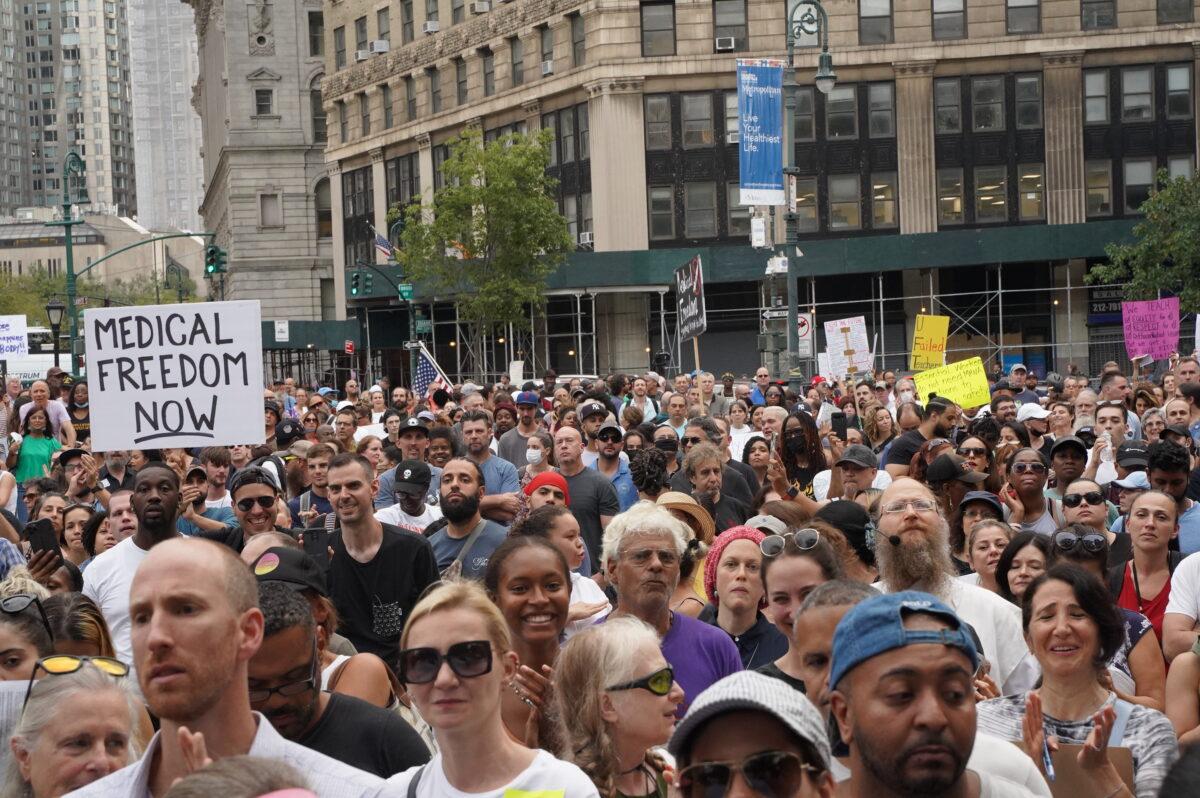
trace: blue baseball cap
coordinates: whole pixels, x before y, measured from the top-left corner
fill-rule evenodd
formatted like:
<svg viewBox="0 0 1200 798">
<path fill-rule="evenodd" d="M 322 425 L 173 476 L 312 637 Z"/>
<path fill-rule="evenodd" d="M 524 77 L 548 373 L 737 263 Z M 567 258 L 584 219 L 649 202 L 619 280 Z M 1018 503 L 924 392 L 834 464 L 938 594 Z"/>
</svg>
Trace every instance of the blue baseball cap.
<svg viewBox="0 0 1200 798">
<path fill-rule="evenodd" d="M 540 396 L 536 393 L 532 391 L 523 391 L 518 393 L 515 400 L 515 405 L 527 405 L 540 406 L 541 402 Z"/>
<path fill-rule="evenodd" d="M 932 595 L 916 591 L 904 591 L 871 598 L 853 607 L 838 624 L 833 641 L 829 685 L 834 688 L 848 672 L 863 662 L 894 649 L 917 644 L 939 644 L 959 649 L 971 660 L 972 672 L 978 667 L 979 654 L 968 629 L 952 609 Z M 909 629 L 904 626 L 904 617 L 914 613 L 924 613 L 948 621 L 952 628 L 935 630 Z"/>
</svg>

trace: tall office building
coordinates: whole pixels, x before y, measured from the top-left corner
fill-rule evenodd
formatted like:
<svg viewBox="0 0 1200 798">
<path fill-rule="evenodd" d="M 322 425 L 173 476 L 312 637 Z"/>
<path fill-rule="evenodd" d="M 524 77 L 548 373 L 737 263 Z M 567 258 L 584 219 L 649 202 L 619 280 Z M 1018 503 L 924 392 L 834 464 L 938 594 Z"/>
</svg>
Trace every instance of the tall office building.
<svg viewBox="0 0 1200 798">
<path fill-rule="evenodd" d="M 129 0 L 129 28 L 139 224 L 151 229 L 179 228 L 185 230 L 201 230 L 199 207 L 203 197 L 202 135 L 200 117 L 192 105 L 192 87 L 198 78 L 197 43 L 192 9 L 178 0 Z"/>
<path fill-rule="evenodd" d="M 28 153 L 28 133 L 24 97 L 25 84 L 22 64 L 18 63 L 18 45 L 22 40 L 19 0 L 0 0 L 0 217 L 12 215 L 16 208 L 29 204 L 31 195 Z"/>
</svg>

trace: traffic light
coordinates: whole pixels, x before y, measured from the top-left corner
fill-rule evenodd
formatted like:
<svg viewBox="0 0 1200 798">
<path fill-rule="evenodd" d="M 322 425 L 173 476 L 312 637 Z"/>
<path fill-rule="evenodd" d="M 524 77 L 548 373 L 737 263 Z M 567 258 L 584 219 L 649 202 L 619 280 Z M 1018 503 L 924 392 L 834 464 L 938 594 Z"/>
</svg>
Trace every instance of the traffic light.
<svg viewBox="0 0 1200 798">
<path fill-rule="evenodd" d="M 209 276 L 220 273 L 226 272 L 226 265 L 227 253 L 218 246 L 214 244 L 210 244 L 205 249 L 205 274 Z"/>
<path fill-rule="evenodd" d="M 350 289 L 350 293 L 351 297 L 359 295 L 361 288 L 361 273 L 358 269 L 351 272 Z"/>
<path fill-rule="evenodd" d="M 372 294 L 373 288 L 373 274 L 369 269 L 363 273 L 363 292 L 368 295 Z"/>
</svg>

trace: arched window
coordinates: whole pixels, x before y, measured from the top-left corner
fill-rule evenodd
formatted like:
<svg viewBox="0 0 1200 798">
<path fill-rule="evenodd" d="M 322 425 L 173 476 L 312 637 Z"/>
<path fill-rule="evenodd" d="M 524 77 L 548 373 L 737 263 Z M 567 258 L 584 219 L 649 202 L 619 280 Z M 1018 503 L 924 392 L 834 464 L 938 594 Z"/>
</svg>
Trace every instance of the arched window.
<svg viewBox="0 0 1200 798">
<path fill-rule="evenodd" d="M 315 190 L 316 224 L 319 239 L 332 237 L 332 208 L 329 179 L 323 178 L 317 184 Z"/>
</svg>

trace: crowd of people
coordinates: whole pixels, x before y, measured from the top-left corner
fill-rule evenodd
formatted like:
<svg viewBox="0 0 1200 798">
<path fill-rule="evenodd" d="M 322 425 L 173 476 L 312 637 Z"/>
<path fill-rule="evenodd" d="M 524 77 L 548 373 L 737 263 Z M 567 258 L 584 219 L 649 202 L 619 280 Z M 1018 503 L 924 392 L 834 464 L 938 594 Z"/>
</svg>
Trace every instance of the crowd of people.
<svg viewBox="0 0 1200 798">
<path fill-rule="evenodd" d="M 0 404 L 0 725 L 8 743 L 0 798 L 76 796 L 655 796 L 900 796 L 1157 798 L 1200 791 L 1200 403 L 1200 363 L 1185 355 L 1153 375 L 1127 375 L 1113 362 L 1096 375 L 1035 375 L 1019 363 L 991 377 L 989 405 L 964 408 L 889 370 L 842 382 L 815 378 L 797 391 L 760 367 L 752 375 L 646 374 L 452 386 L 423 396 L 387 382 L 307 388 L 282 378 L 264 390 L 263 444 L 92 452 L 86 382 L 55 371 L 27 387 L 10 380 Z"/>
</svg>

